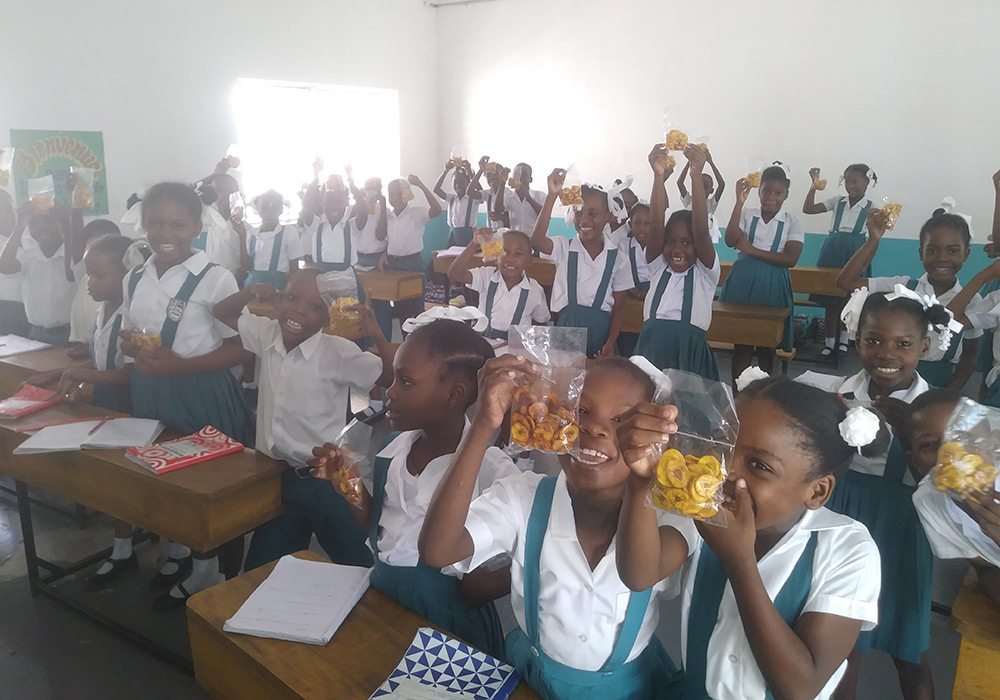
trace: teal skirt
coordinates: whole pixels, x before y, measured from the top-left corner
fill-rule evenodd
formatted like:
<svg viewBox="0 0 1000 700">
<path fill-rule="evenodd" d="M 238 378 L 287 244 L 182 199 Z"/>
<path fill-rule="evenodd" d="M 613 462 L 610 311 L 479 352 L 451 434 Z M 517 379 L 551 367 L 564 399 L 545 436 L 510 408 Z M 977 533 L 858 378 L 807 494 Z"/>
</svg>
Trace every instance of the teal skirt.
<svg viewBox="0 0 1000 700">
<path fill-rule="evenodd" d="M 954 378 L 955 372 L 955 364 L 947 360 L 929 361 L 922 360 L 918 362 L 917 371 L 920 376 L 932 387 L 942 388 L 948 386 Z"/>
<path fill-rule="evenodd" d="M 837 485 L 826 507 L 855 519 L 867 527 L 880 552 L 882 580 L 878 614 L 878 625 L 874 630 L 861 632 L 855 648 L 865 653 L 873 648 L 907 662 L 918 663 L 922 653 L 929 647 L 933 557 L 926 536 L 912 502 L 914 487 L 892 482 L 880 476 L 850 471 Z"/>
<path fill-rule="evenodd" d="M 286 281 L 286 273 L 254 270 L 249 273 L 245 281 L 245 286 L 256 283 L 268 284 L 276 287 L 279 291 L 284 289 Z"/>
<path fill-rule="evenodd" d="M 719 381 L 719 373 L 715 358 L 706 340 L 706 332 L 697 326 L 677 320 L 650 319 L 645 321 L 635 348 L 635 353 L 643 356 L 660 369 L 677 369 L 687 371 L 715 381 Z"/>
<path fill-rule="evenodd" d="M 863 245 L 866 240 L 865 234 L 855 234 L 849 231 L 841 231 L 829 234 L 822 247 L 816 262 L 816 267 L 834 268 L 841 269 Z M 844 305 L 847 297 L 815 294 L 809 294 L 810 301 L 826 308 L 839 308 Z M 871 265 L 860 275 L 866 279 L 871 276 Z"/>
<path fill-rule="evenodd" d="M 186 434 L 194 433 L 209 425 L 252 449 L 255 442 L 255 421 L 235 378 L 227 369 L 191 375 L 177 375 L 159 378 L 150 377 L 141 373 L 133 367 L 131 378 L 131 392 L 133 416 L 157 419 Z"/>
<path fill-rule="evenodd" d="M 781 307 L 791 310 L 785 321 L 783 341 L 778 345 L 778 349 L 791 350 L 793 341 L 792 320 L 792 313 L 794 305 L 789 270 L 741 253 L 733 265 L 720 293 L 720 301 L 729 303 Z"/>
<path fill-rule="evenodd" d="M 414 567 L 401 567 L 385 564 L 376 555 L 374 569 L 369 580 L 372 586 L 398 603 L 476 648 L 500 660 L 504 660 L 504 641 L 502 627 L 493 602 L 476 609 L 459 596 L 458 579 L 421 563 Z"/>
<path fill-rule="evenodd" d="M 604 311 L 587 306 L 578 305 L 573 307 L 567 306 L 558 313 L 556 325 L 563 327 L 585 328 L 587 332 L 587 347 L 586 352 L 587 356 L 593 358 L 602 350 L 609 338 L 610 312 Z"/>
<path fill-rule="evenodd" d="M 985 331 L 980 339 L 978 359 L 976 370 L 985 374 L 989 372 L 992 367 L 994 362 L 993 351 L 993 331 Z M 983 286 L 979 293 L 981 297 L 985 297 L 989 294 L 1000 289 L 1000 280 L 995 280 Z"/>
<path fill-rule="evenodd" d="M 506 656 L 522 678 L 546 700 L 630 700 L 634 699 L 667 700 L 673 696 L 675 667 L 657 638 L 653 637 L 644 651 L 635 659 L 612 671 L 583 671 L 559 663 L 533 648 L 527 636 L 521 628 L 515 628 L 506 638 Z"/>
<path fill-rule="evenodd" d="M 93 387 L 90 403 L 95 406 L 126 414 L 132 414 L 131 391 L 130 386 L 101 383 L 97 383 Z"/>
<path fill-rule="evenodd" d="M 985 405 L 997 408 L 1000 408 L 1000 379 L 996 380 L 992 386 L 988 387 L 982 402 Z"/>
</svg>

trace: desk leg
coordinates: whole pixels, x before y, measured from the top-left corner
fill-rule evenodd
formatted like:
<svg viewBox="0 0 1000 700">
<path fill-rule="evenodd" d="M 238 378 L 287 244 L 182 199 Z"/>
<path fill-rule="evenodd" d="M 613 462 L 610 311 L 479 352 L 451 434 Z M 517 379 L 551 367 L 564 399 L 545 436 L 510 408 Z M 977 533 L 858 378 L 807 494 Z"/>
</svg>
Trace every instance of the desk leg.
<svg viewBox="0 0 1000 700">
<path fill-rule="evenodd" d="M 31 510 L 31 504 L 26 483 L 16 479 L 15 487 L 25 552 L 27 570 L 30 588 L 32 596 L 37 597 L 40 593 L 39 583 L 40 579 L 38 558 L 35 543 Z"/>
<path fill-rule="evenodd" d="M 229 580 L 238 576 L 242 567 L 245 547 L 245 536 L 239 536 L 228 542 L 221 547 L 221 568 L 226 580 Z"/>
</svg>

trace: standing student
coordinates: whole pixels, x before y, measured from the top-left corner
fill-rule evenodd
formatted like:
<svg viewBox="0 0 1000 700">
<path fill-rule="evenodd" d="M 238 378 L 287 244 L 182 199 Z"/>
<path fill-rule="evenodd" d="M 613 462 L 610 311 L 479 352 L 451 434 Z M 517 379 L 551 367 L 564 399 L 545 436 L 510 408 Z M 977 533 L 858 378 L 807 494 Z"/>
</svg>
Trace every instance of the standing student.
<svg viewBox="0 0 1000 700">
<path fill-rule="evenodd" d="M 267 284 L 283 290 L 288 272 L 297 269 L 299 259 L 304 257 L 299 238 L 299 233 L 295 226 L 280 224 L 280 218 L 285 206 L 284 198 L 280 193 L 272 189 L 254 198 L 253 204 L 261 218 L 261 226 L 247 229 L 242 220 L 233 224 L 237 232 L 246 240 L 245 253 L 245 263 L 247 271 L 245 286 L 253 284 Z"/>
<path fill-rule="evenodd" d="M 519 163 L 515 167 L 508 183 L 509 189 L 501 184 L 494 207 L 497 213 L 506 213 L 510 229 L 528 232 L 535 228 L 536 222 L 542 211 L 542 205 L 545 200 L 545 193 L 531 188 L 532 176 L 532 167 L 525 163 Z M 507 179 L 508 172 L 505 168 L 501 174 L 501 183 Z"/>
<path fill-rule="evenodd" d="M 316 278 L 323 272 L 315 267 L 293 272 L 282 292 L 268 285 L 251 286 L 217 303 L 213 315 L 238 332 L 244 348 L 260 359 L 260 371 L 256 429 L 258 450 L 288 466 L 280 475 L 284 513 L 254 530 L 244 567 L 249 570 L 308 547 L 313 533 L 331 560 L 340 564 L 370 567 L 373 561 L 366 545 L 366 532 L 359 528 L 347 503 L 328 480 L 297 476 L 297 470 L 305 468 L 313 447 L 335 438 L 345 426 L 351 392 L 369 392 L 376 383 L 388 384 L 393 350 L 379 331 L 370 307 L 358 306 L 364 333 L 373 337 L 379 355 L 363 351 L 351 341 L 322 332 L 329 321 L 328 305 L 320 294 Z M 257 316 L 244 308 L 253 299 L 275 302 L 276 320 Z"/>
<path fill-rule="evenodd" d="M 526 271 L 532 260 L 530 237 L 521 231 L 506 230 L 503 235 L 504 252 L 496 261 L 496 266 L 490 265 L 468 269 L 474 255 L 481 249 L 479 241 L 474 239 L 452 263 L 447 274 L 452 284 L 464 284 L 479 294 L 479 310 L 489 319 L 489 325 L 483 334 L 486 338 L 507 340 L 510 327 L 521 327 L 549 323 L 550 315 L 544 292 L 537 281 L 527 276 Z"/>
<path fill-rule="evenodd" d="M 995 291 L 1000 275 L 1000 261 L 996 261 L 975 275 L 967 286 L 948 302 L 948 308 L 963 325 L 966 332 L 970 329 L 993 332 L 985 333 L 989 341 L 986 346 L 989 351 L 989 363 L 983 368 L 984 374 L 979 399 L 983 404 L 1000 408 L 1000 368 L 1000 336 L 995 331 L 1000 324 L 1000 292 Z M 979 290 L 995 289 L 980 296 Z"/>
<path fill-rule="evenodd" d="M 480 192 L 480 197 L 485 209 L 488 225 L 492 230 L 496 231 L 501 228 L 509 228 L 509 218 L 505 212 L 494 211 L 499 191 L 504 187 L 504 175 L 505 169 L 498 163 L 491 163 L 489 156 L 482 156 L 479 162 L 478 168 L 469 186 Z M 487 189 L 483 190 L 479 181 L 485 172 Z"/>
<path fill-rule="evenodd" d="M 66 253 L 65 242 L 69 219 L 68 212 L 58 204 L 45 212 L 40 211 L 30 201 L 18 209 L 17 223 L 0 253 L 0 274 L 13 275 L 21 273 L 21 291 L 30 328 L 29 337 L 35 340 L 65 347 L 69 340 L 72 302 L 76 286 L 67 280 L 64 257 Z M 22 238 L 26 228 L 30 234 L 27 239 Z"/>
<path fill-rule="evenodd" d="M 22 295 L 22 273 L 15 274 L 0 274 L 0 334 L 14 334 L 27 336 L 31 325 L 27 322 Z M 11 195 L 6 190 L 0 189 L 0 250 L 16 228 L 18 218 Z"/>
<path fill-rule="evenodd" d="M 802 250 L 804 235 L 800 220 L 782 207 L 789 193 L 790 181 L 783 165 L 776 164 L 764 169 L 759 186 L 760 208 L 744 209 L 751 187 L 743 177 L 736 184 L 736 204 L 725 232 L 726 244 L 739 252 L 720 294 L 720 300 L 731 303 L 781 307 L 790 310 L 785 322 L 783 338 L 778 347 L 791 351 L 793 341 L 792 324 L 793 300 L 789 269 L 797 264 Z M 750 365 L 754 347 L 737 343 L 734 349 L 732 375 L 734 379 Z M 773 370 L 774 348 L 758 348 L 758 359 L 762 369 L 769 373 Z"/>
<path fill-rule="evenodd" d="M 967 221 L 959 215 L 947 214 L 932 217 L 921 227 L 919 235 L 919 256 L 926 273 L 918 279 L 903 276 L 863 279 L 863 271 L 869 267 L 878 249 L 885 230 L 885 216 L 878 210 L 869 213 L 867 225 L 869 233 L 868 239 L 851 258 L 838 275 L 836 284 L 848 292 L 865 287 L 871 292 L 892 292 L 896 285 L 903 285 L 921 295 L 935 297 L 941 304 L 948 305 L 963 288 L 957 277 L 969 255 L 971 238 Z M 951 343 L 947 349 L 933 345 L 918 367 L 921 376 L 932 386 L 947 387 L 962 390 L 974 370 L 977 362 L 979 337 L 983 332 L 977 328 L 971 328 L 965 332 L 951 336 Z"/>
<path fill-rule="evenodd" d="M 242 347 L 236 333 L 213 316 L 214 305 L 238 291 L 236 280 L 229 271 L 209 261 L 206 253 L 192 249 L 192 241 L 201 233 L 202 201 L 189 185 L 167 182 L 153 186 L 142 199 L 142 223 L 154 255 L 145 263 L 133 269 L 124 279 L 122 351 L 135 359 L 131 377 L 133 415 L 160 420 L 182 433 L 194 433 L 209 425 L 250 447 L 254 444 L 254 419 L 231 370 L 251 357 Z M 190 552 L 187 547 L 172 543 L 169 558 L 151 585 L 170 589 L 154 602 L 155 609 L 180 607 L 189 596 L 220 581 L 217 558 L 211 553 L 202 553 L 194 559 L 190 575 L 185 578 Z M 139 348 L 137 332 L 159 336 L 159 346 Z"/>
<path fill-rule="evenodd" d="M 627 296 L 641 300 L 645 299 L 650 286 L 648 265 L 646 259 L 646 247 L 650 226 L 650 211 L 648 202 L 638 201 L 629 209 L 628 226 L 628 233 L 619 246 L 619 254 L 627 257 L 633 287 L 627 291 Z M 633 354 L 639 335 L 636 333 L 623 331 L 619 336 L 617 349 L 620 355 L 627 357 Z"/>
<path fill-rule="evenodd" d="M 202 229 L 192 244 L 193 249 L 205 251 L 210 261 L 228 270 L 237 277 L 242 274 L 241 264 L 243 244 L 231 221 L 230 196 L 240 191 L 239 184 L 235 177 L 229 173 L 229 161 L 224 157 L 216 167 L 215 171 L 200 183 L 201 196 L 204 203 Z"/>
<path fill-rule="evenodd" d="M 446 202 L 447 214 L 447 221 L 450 231 L 447 246 L 467 246 L 472 240 L 477 224 L 478 211 L 481 203 L 481 195 L 479 189 L 471 187 L 472 174 L 469 162 L 464 161 L 456 167 L 454 161 L 448 160 L 433 189 L 435 195 Z M 454 169 L 452 184 L 453 194 L 446 194 L 442 188 L 445 177 Z"/>
<path fill-rule="evenodd" d="M 479 649 L 502 658 L 503 635 L 493 603 L 469 602 L 484 595 L 477 585 L 499 586 L 501 596 L 509 586 L 509 570 L 505 568 L 493 575 L 477 573 L 462 580 L 422 560 L 418 550 L 418 537 L 430 502 L 469 424 L 466 413 L 477 397 L 477 373 L 493 353 L 487 342 L 467 325 L 459 321 L 437 320 L 414 330 L 397 350 L 393 362 L 393 383 L 387 391 L 387 417 L 394 430 L 376 455 L 373 492 L 363 489 L 361 504 L 351 508 L 361 528 L 367 532 L 376 563 L 371 578 L 372 586 L 414 612 Z M 518 473 L 507 457 L 496 447 L 480 455 L 476 473 L 467 485 L 477 496 L 499 478 Z M 316 448 L 310 464 L 317 468 L 317 476 L 335 478 L 333 468 L 339 464 L 340 452 L 333 444 Z"/>
<path fill-rule="evenodd" d="M 638 198 L 629 187 L 633 181 L 631 174 L 626 180 L 616 179 L 613 187 L 619 190 L 618 198 L 621 209 L 624 213 L 613 221 L 610 226 L 610 230 L 605 234 L 612 243 L 620 248 L 632 236 L 631 225 L 631 211 L 638 203 Z"/>
<path fill-rule="evenodd" d="M 665 145 L 656 145 L 648 157 L 654 174 L 650 205 L 650 233 L 646 250 L 651 292 L 645 297 L 644 322 L 635 350 L 661 369 L 670 368 L 684 370 L 715 380 L 719 378 L 717 364 L 705 336 L 711 323 L 712 305 L 722 270 L 709 234 L 706 201 L 701 173 L 706 161 L 704 151 L 694 144 L 684 151 L 689 162 L 684 171 L 690 169 L 693 201 L 691 210 L 674 211 L 664 227 L 665 208 L 664 185 L 667 152 Z"/>
<path fill-rule="evenodd" d="M 348 164 L 345 168 L 349 186 L 356 202 L 363 202 L 367 215 L 364 225 L 359 227 L 357 239 L 357 258 L 356 269 L 360 271 L 369 271 L 377 268 L 386 248 L 386 241 L 377 239 L 376 233 L 381 213 L 385 206 L 385 198 L 382 192 L 382 182 L 380 178 L 374 177 L 369 178 L 365 181 L 363 190 L 357 188 L 354 182 L 352 168 Z"/>
<path fill-rule="evenodd" d="M 631 288 L 631 279 L 626 258 L 603 234 L 620 209 L 613 213 L 609 207 L 614 195 L 594 185 L 583 185 L 582 191 L 583 204 L 574 209 L 574 224 L 577 234 L 573 239 L 547 236 L 552 210 L 564 183 L 566 170 L 556 168 L 548 178 L 549 191 L 532 233 L 532 244 L 547 259 L 555 263 L 556 271 L 551 300 L 551 309 L 557 316 L 556 325 L 587 328 L 587 357 L 608 357 L 614 355 L 616 343 L 624 323 L 626 291 Z"/>
<path fill-rule="evenodd" d="M 709 230 L 713 244 L 718 242 L 721 238 L 721 233 L 715 215 L 726 185 L 722 175 L 715 163 L 710 150 L 706 150 L 707 163 L 711 168 L 715 178 L 715 183 L 709 174 L 702 172 L 702 177 L 706 200 Z M 685 185 L 690 165 L 689 161 L 684 167 L 677 181 L 677 185 L 681 196 L 681 200 L 683 208 L 692 209 L 693 195 L 689 193 Z M 718 187 L 714 186 L 717 181 Z"/>
<path fill-rule="evenodd" d="M 478 497 L 474 486 L 493 439 L 514 398 L 514 374 L 536 371 L 526 359 L 507 355 L 490 362 L 481 375 L 480 399 L 476 415 L 432 501 L 420 537 L 420 553 L 430 565 L 453 565 L 465 572 L 502 553 L 511 556 L 511 602 L 517 626 L 506 638 L 507 656 L 522 677 L 543 697 L 553 700 L 617 700 L 664 697 L 671 664 L 655 634 L 659 597 L 668 586 L 661 582 L 637 592 L 629 591 L 614 563 L 624 555 L 619 516 L 630 476 L 615 430 L 637 405 L 652 400 L 653 383 L 643 372 L 623 358 L 604 358 L 588 367 L 580 400 L 579 451 L 559 456 L 561 471 L 557 477 L 528 472 L 500 480 Z M 653 518 L 663 534 L 664 578 L 682 565 L 696 539 L 692 520 L 659 511 Z M 658 435 L 664 440 L 677 428 L 670 423 L 677 409 L 660 407 L 666 424 Z"/>
<path fill-rule="evenodd" d="M 983 372 L 983 381 L 980 386 L 979 397 L 981 401 L 987 392 L 986 378 L 993 366 L 996 352 L 993 347 L 998 344 L 996 332 L 986 332 L 981 339 L 976 370 Z M 996 258 L 1000 249 L 1000 209 L 1000 169 L 992 177 L 992 188 L 994 196 L 994 209 L 991 232 L 988 236 L 988 241 L 984 246 L 984 251 L 989 258 Z M 979 293 L 984 298 L 1000 289 L 1000 280 L 996 280 L 984 286 Z"/>
<path fill-rule="evenodd" d="M 810 698 L 829 700 L 845 671 L 846 659 L 860 631 L 871 629 L 878 621 L 879 553 L 863 525 L 823 507 L 858 449 L 873 451 L 879 447 L 851 430 L 847 407 L 835 395 L 780 377 L 754 381 L 736 398 L 740 429 L 724 489 L 726 527 L 697 522 L 698 540 L 680 576 L 682 669 L 668 698 L 760 700 L 775 698 Z M 669 408 L 645 403 L 626 414 L 618 428 L 620 449 L 633 474 L 628 478 L 619 525 L 618 571 L 634 592 L 657 584 L 677 569 L 673 533 L 658 524 L 656 512 L 644 504 L 657 466 L 650 449 L 673 427 Z M 868 419 L 878 425 L 878 419 L 869 412 Z"/>
<path fill-rule="evenodd" d="M 817 267 L 842 268 L 865 242 L 867 214 L 872 208 L 872 201 L 865 196 L 869 184 L 877 181 L 877 175 L 865 164 L 858 163 L 847 166 L 841 179 L 846 191 L 847 196 L 836 196 L 819 203 L 815 201 L 816 185 L 820 175 L 820 168 L 811 168 L 809 172 L 812 182 L 803 206 L 803 214 L 815 214 L 834 211 L 832 226 L 817 259 Z M 837 340 L 837 330 L 840 325 L 840 315 L 845 302 L 845 297 L 811 294 L 810 301 L 825 307 L 825 320 L 826 340 L 821 355 L 829 358 L 834 352 L 847 353 L 849 340 L 846 329 L 841 330 L 838 345 Z M 863 277 L 871 277 L 870 265 L 863 273 Z"/>
</svg>

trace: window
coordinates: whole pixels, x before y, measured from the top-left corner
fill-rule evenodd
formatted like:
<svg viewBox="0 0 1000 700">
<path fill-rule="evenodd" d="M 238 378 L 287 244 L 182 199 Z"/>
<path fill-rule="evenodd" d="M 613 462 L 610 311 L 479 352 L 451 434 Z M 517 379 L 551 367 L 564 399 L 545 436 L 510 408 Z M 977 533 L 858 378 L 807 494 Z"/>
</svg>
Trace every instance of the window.
<svg viewBox="0 0 1000 700">
<path fill-rule="evenodd" d="M 294 218 L 299 213 L 300 201 L 297 195 L 303 184 L 312 178 L 312 164 L 317 156 L 323 159 L 327 173 L 342 173 L 345 162 L 352 164 L 358 187 L 368 176 L 381 176 L 384 182 L 399 174 L 399 114 L 397 90 L 269 81 L 240 78 L 236 85 L 233 101 L 242 165 L 243 192 L 251 198 L 269 189 L 277 189 L 291 204 L 291 210 L 285 213 Z"/>
</svg>

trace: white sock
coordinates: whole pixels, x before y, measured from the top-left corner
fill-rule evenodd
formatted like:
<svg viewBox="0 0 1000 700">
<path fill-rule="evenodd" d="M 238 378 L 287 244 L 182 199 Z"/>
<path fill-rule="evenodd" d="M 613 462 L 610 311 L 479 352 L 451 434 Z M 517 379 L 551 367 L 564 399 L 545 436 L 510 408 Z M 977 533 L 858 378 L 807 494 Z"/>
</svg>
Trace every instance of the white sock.
<svg viewBox="0 0 1000 700">
<path fill-rule="evenodd" d="M 836 342 L 836 338 L 834 337 L 827 337 L 825 341 L 825 344 L 827 348 L 833 349 L 835 346 Z"/>
<path fill-rule="evenodd" d="M 181 544 L 174 542 L 170 542 L 168 550 L 168 559 L 160 569 L 160 573 L 166 576 L 172 575 L 178 571 L 180 567 L 176 562 L 171 560 L 178 559 L 183 559 L 191 555 L 191 549 Z"/>
<path fill-rule="evenodd" d="M 370 408 L 375 412 L 380 412 L 384 407 L 384 401 L 380 400 L 370 400 Z"/>
<path fill-rule="evenodd" d="M 841 330 L 839 342 L 842 344 L 849 344 L 850 340 L 849 336 L 849 332 L 846 330 Z"/>
<path fill-rule="evenodd" d="M 181 583 L 188 594 L 193 594 L 206 589 L 221 582 L 222 577 L 219 571 L 218 557 L 213 557 L 209 559 L 193 559 L 191 574 Z M 170 590 L 171 597 L 178 598 L 183 598 L 184 594 L 177 585 Z"/>
</svg>

